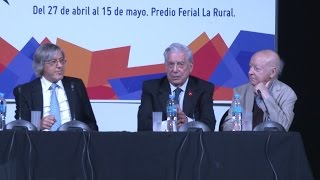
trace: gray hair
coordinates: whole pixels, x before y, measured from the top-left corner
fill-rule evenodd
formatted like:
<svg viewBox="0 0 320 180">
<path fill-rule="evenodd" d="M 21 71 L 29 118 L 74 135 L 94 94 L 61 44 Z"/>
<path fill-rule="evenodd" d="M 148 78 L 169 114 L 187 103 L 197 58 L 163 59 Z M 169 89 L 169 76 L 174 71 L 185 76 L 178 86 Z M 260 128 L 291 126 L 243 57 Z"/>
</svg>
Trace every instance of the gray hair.
<svg viewBox="0 0 320 180">
<path fill-rule="evenodd" d="M 272 50 L 265 50 L 261 52 L 265 52 L 268 57 L 269 55 L 272 64 L 276 67 L 276 78 L 278 78 L 282 73 L 284 66 L 284 62 L 280 57 L 278 53 Z"/>
<path fill-rule="evenodd" d="M 40 77 L 43 75 L 44 71 L 44 64 L 49 61 L 52 60 L 57 53 L 60 52 L 62 53 L 63 58 L 65 58 L 65 55 L 62 49 L 58 46 L 54 44 L 50 43 L 45 43 L 47 44 L 40 45 L 36 50 L 33 56 L 33 62 L 32 66 L 36 77 Z"/>
<path fill-rule="evenodd" d="M 163 54 L 165 59 L 165 63 L 167 62 L 169 57 L 168 58 L 169 54 L 169 53 L 174 52 L 183 52 L 185 54 L 188 61 L 188 62 L 192 63 L 193 61 L 193 54 L 189 47 L 186 46 L 182 44 L 178 43 L 172 43 L 170 46 L 165 49 L 164 54 Z"/>
<path fill-rule="evenodd" d="M 276 70 L 276 73 L 275 78 L 278 78 L 281 74 L 283 70 L 284 66 L 285 65 L 283 60 L 281 59 L 280 58 L 278 53 L 273 50 L 269 49 L 266 49 L 258 51 L 252 56 L 260 56 L 267 60 L 269 64 L 269 66 L 275 66 Z"/>
</svg>

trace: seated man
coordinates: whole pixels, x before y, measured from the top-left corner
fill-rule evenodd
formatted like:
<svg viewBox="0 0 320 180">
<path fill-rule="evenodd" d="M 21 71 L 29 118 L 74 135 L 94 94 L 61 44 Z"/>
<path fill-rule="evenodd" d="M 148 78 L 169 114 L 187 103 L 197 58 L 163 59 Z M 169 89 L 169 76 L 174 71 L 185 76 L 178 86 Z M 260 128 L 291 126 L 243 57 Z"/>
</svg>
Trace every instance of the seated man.
<svg viewBox="0 0 320 180">
<path fill-rule="evenodd" d="M 33 61 L 33 68 L 37 78 L 25 84 L 15 87 L 13 91 L 15 98 L 16 105 L 15 118 L 18 119 L 31 120 L 31 111 L 42 111 L 42 117 L 40 125 L 40 129 L 54 131 L 62 124 L 70 121 L 74 119 L 82 121 L 88 125 L 91 130 L 99 130 L 96 121 L 83 81 L 77 78 L 64 76 L 66 59 L 63 50 L 56 45 L 49 43 L 38 46 L 34 54 Z M 53 99 L 58 101 L 53 107 Z"/>
<path fill-rule="evenodd" d="M 159 79 L 148 80 L 143 83 L 141 99 L 141 104 L 138 111 L 138 131 L 152 131 L 153 129 L 152 112 L 162 112 L 162 117 L 167 117 L 166 116 L 166 106 L 169 94 L 171 94 L 178 86 L 182 91 L 179 96 L 179 104 L 177 119 L 177 126 L 178 128 L 185 123 L 194 120 L 203 122 L 205 124 L 213 131 L 216 123 L 215 116 L 213 109 L 213 96 L 214 84 L 190 75 L 193 69 L 193 56 L 191 50 L 187 47 L 178 43 L 172 43 L 164 52 L 164 58 L 165 62 L 166 76 Z"/>
<path fill-rule="evenodd" d="M 255 53 L 251 58 L 249 66 L 250 68 L 248 74 L 250 82 L 233 89 L 234 93 L 240 94 L 240 99 L 243 109 L 243 130 L 252 130 L 260 123 L 264 121 L 273 121 L 282 125 L 286 131 L 288 131 L 292 123 L 294 116 L 294 105 L 297 99 L 297 97 L 293 89 L 284 83 L 278 80 L 278 78 L 282 71 L 284 64 L 276 52 L 269 50 L 262 50 Z M 225 120 L 231 119 L 230 109 L 228 115 Z M 228 120 L 223 127 L 225 131 L 228 126 Z"/>
</svg>

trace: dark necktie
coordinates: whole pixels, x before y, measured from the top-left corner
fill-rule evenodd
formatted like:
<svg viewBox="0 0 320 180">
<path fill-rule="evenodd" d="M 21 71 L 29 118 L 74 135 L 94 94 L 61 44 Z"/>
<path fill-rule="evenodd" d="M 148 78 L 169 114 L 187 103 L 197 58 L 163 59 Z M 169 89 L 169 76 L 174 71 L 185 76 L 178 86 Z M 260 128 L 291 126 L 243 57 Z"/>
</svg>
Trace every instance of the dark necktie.
<svg viewBox="0 0 320 180">
<path fill-rule="evenodd" d="M 51 131 L 55 131 L 59 128 L 61 124 L 60 111 L 58 100 L 56 94 L 56 89 L 58 86 L 57 84 L 53 83 L 50 88 L 52 92 L 51 94 L 50 105 L 50 114 L 55 116 L 56 122 L 52 125 L 51 130 Z"/>
<path fill-rule="evenodd" d="M 262 109 L 258 106 L 255 99 L 254 98 L 253 112 L 252 119 L 253 117 L 252 122 L 252 129 L 254 129 L 254 127 L 261 123 L 262 121 L 263 123 L 263 117 L 264 113 Z"/>
<path fill-rule="evenodd" d="M 178 103 L 179 105 L 179 96 L 182 91 L 182 89 L 178 87 L 179 88 L 177 88 L 174 90 L 175 94 L 175 98 L 174 99 L 177 105 Z"/>
</svg>

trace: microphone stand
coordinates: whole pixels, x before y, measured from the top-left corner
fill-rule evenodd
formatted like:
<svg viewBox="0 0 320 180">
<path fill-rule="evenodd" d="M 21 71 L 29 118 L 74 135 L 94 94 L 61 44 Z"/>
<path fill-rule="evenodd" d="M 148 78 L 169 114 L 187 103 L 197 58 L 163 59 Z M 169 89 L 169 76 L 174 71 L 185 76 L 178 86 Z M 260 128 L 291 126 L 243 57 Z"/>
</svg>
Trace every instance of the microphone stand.
<svg viewBox="0 0 320 180">
<path fill-rule="evenodd" d="M 267 120 L 257 125 L 253 130 L 254 131 L 281 131 L 285 132 L 286 131 L 284 127 L 279 123 L 275 121 L 273 121 L 270 119 L 270 115 L 268 109 L 264 100 L 261 94 L 261 91 L 259 90 L 257 90 L 258 94 L 260 97 L 266 109 L 267 116 Z"/>
<path fill-rule="evenodd" d="M 61 125 L 58 129 L 58 131 L 66 131 L 70 130 L 79 131 L 89 131 L 90 129 L 90 127 L 85 123 L 81 121 L 77 120 L 76 119 L 76 111 L 75 104 L 74 100 L 75 100 L 74 82 L 72 80 L 71 82 L 71 88 L 72 94 L 71 99 L 72 105 L 69 106 L 73 109 L 73 113 L 71 113 L 71 121 L 65 123 Z"/>
<path fill-rule="evenodd" d="M 266 121 L 271 121 L 270 116 L 268 109 L 268 107 L 267 107 L 263 97 L 262 96 L 261 92 L 259 89 L 257 90 L 259 97 L 263 103 L 265 107 L 266 111 L 265 111 L 267 115 L 266 117 Z"/>
<path fill-rule="evenodd" d="M 21 114 L 21 95 L 22 89 L 21 91 L 21 87 L 19 84 L 18 88 L 19 96 L 19 118 L 13 121 L 12 121 L 6 125 L 6 129 L 26 129 L 31 131 L 35 131 L 39 129 L 33 124 L 29 121 L 25 120 L 22 119 Z"/>
</svg>

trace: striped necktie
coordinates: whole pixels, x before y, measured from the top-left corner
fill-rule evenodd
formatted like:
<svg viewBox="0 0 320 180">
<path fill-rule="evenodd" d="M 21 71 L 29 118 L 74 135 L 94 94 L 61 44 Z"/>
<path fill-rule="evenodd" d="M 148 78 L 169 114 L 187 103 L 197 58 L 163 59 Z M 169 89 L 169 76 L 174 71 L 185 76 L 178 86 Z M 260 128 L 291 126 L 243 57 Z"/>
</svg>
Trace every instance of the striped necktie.
<svg viewBox="0 0 320 180">
<path fill-rule="evenodd" d="M 54 116 L 56 120 L 56 122 L 52 125 L 51 130 L 51 131 L 55 131 L 59 128 L 61 124 L 60 111 L 59 105 L 56 93 L 56 89 L 58 86 L 57 84 L 53 83 L 50 88 L 52 92 L 51 94 L 50 107 L 50 114 Z"/>
</svg>

